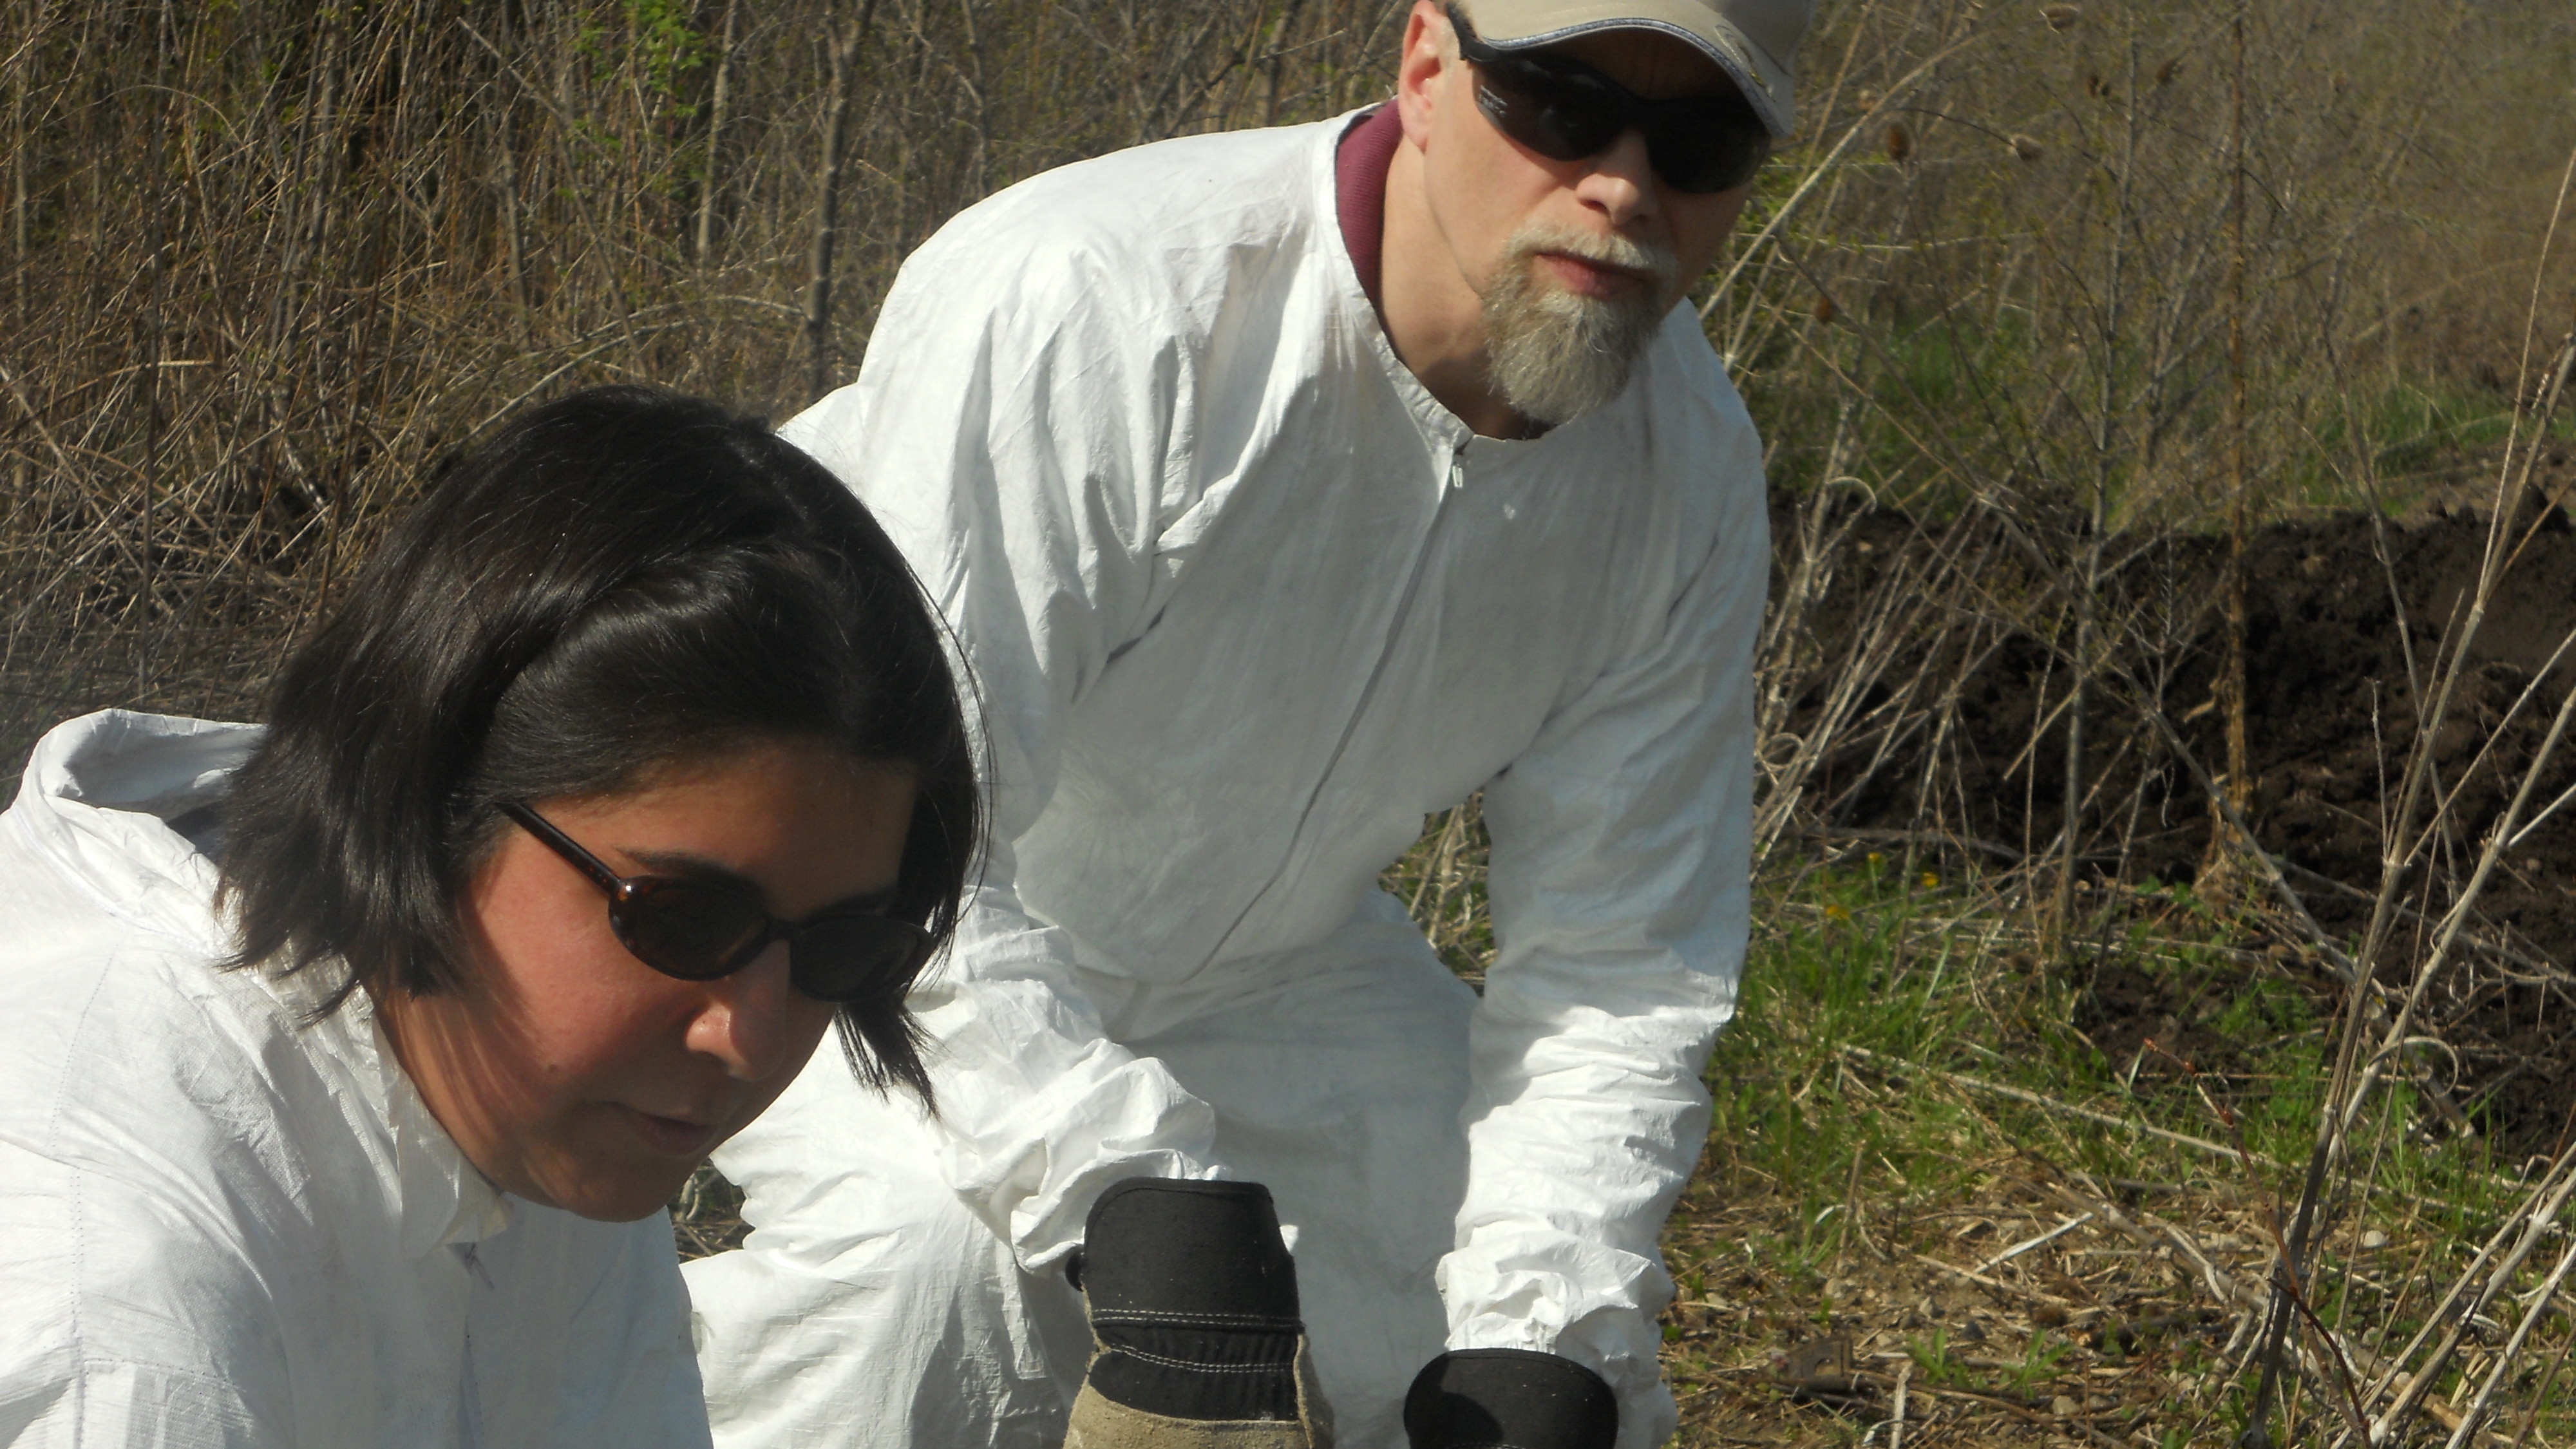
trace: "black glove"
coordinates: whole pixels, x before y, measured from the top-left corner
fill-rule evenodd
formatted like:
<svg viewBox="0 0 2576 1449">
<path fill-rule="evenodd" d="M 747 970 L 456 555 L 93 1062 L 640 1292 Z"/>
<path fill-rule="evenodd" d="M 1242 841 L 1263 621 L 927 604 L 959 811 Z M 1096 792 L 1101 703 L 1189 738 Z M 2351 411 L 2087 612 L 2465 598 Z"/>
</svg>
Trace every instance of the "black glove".
<svg viewBox="0 0 2576 1449">
<path fill-rule="evenodd" d="M 1402 1420 L 1412 1449 L 1614 1449 L 1619 1417 L 1614 1393 L 1596 1373 L 1572 1360 L 1558 1355 L 1515 1349 L 1474 1349 L 1446 1352 L 1424 1367 L 1408 1391 Z"/>
<path fill-rule="evenodd" d="M 1085 1295 L 1097 1347 L 1072 1414 L 1066 1449 L 1186 1449 L 1222 1445 L 1250 1449 L 1330 1449 L 1330 1422 L 1307 1361 L 1294 1272 L 1268 1191 L 1261 1184 L 1140 1178 L 1119 1182 L 1104 1192 L 1089 1214 L 1084 1245 L 1068 1264 L 1068 1276 Z"/>
</svg>

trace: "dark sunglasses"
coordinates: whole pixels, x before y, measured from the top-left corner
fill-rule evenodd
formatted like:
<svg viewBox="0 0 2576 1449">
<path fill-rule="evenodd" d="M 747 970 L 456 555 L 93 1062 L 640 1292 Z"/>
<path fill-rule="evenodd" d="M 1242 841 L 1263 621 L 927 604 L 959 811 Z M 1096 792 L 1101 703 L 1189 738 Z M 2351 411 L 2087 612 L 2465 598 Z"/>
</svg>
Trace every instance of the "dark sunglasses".
<svg viewBox="0 0 2576 1449">
<path fill-rule="evenodd" d="M 883 914 L 854 911 L 824 914 L 802 923 L 784 922 L 771 915 L 754 895 L 726 885 L 654 876 L 619 877 L 597 858 L 527 806 L 502 804 L 500 810 L 588 877 L 608 896 L 608 916 L 614 934 L 641 962 L 666 975 L 688 981 L 716 980 L 746 967 L 774 940 L 789 942 L 791 983 L 803 995 L 827 1002 L 848 1003 L 906 987 L 932 949 L 932 937 L 919 925 Z"/>
<path fill-rule="evenodd" d="M 1653 171 L 1676 191 L 1701 195 L 1749 184 L 1770 152 L 1770 131 L 1740 94 L 1658 100 L 1643 99 L 1592 67 L 1560 56 L 1501 51 L 1479 40 L 1458 6 L 1447 9 L 1463 57 L 1475 67 L 1478 106 L 1501 133 L 1544 157 L 1571 162 L 1600 154 L 1632 127 L 1643 133 Z"/>
</svg>

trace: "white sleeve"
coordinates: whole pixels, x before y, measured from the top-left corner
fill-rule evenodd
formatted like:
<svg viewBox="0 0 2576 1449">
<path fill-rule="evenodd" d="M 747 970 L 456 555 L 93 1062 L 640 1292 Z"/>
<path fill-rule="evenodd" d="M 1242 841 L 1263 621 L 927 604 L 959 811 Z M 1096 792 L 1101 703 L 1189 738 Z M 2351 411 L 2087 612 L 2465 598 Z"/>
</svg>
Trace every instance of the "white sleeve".
<svg viewBox="0 0 2576 1449">
<path fill-rule="evenodd" d="M 1143 631 L 1156 575 L 1153 541 L 1192 484 L 1183 465 L 1191 373 L 1179 323 L 1114 270 L 1057 249 L 1014 258 L 1001 238 L 943 236 L 914 258 L 889 294 L 859 378 L 780 430 L 854 487 L 903 551 L 953 632 L 981 701 L 991 797 L 989 852 L 949 955 L 917 991 L 913 1005 L 931 1037 L 944 1177 L 971 1208 L 1011 1242 L 1024 1267 L 1043 1268 L 1078 1242 L 1091 1200 L 1111 1181 L 1134 1175 L 1207 1177 L 1214 1117 L 1161 1066 L 1107 1039 L 1099 1012 L 1075 980 L 1070 943 L 1020 903 L 1011 842 L 1034 822 L 1054 788 L 1061 723 L 1117 649 Z"/>
<path fill-rule="evenodd" d="M 267 1290 L 247 1263 L 203 1233 L 169 1231 L 185 1210 L 124 1184 L 78 1172 L 20 1144 L 0 1140 L 0 1305 L 0 1442 L 28 1449 L 266 1449 L 291 1443 L 291 1394 Z"/>
<path fill-rule="evenodd" d="M 1657 1247 L 1661 1228 L 1702 1149 L 1710 1116 L 1702 1072 L 1716 1033 L 1732 1013 L 1748 927 L 1753 652 L 1767 588 L 1768 544 L 1758 445 L 1746 427 L 1718 473 L 1728 496 L 1715 544 L 1647 644 L 1550 719 L 1532 745 L 1487 789 L 1484 808 L 1492 839 L 1490 896 L 1500 951 L 1472 1021 L 1468 1184 L 1453 1250 L 1439 1267 L 1453 1347 L 1511 1347 L 1563 1353 L 1601 1372 L 1622 1401 L 1622 1449 L 1658 1444 L 1673 1429 L 1674 1401 L 1660 1383 L 1655 1317 L 1673 1293 Z"/>
</svg>

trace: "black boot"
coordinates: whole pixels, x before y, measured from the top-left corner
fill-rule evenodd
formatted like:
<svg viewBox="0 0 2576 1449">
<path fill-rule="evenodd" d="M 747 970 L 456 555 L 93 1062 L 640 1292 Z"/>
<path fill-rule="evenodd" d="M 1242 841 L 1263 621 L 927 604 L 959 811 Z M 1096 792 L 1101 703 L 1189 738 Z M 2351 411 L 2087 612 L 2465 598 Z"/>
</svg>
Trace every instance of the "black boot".
<svg viewBox="0 0 2576 1449">
<path fill-rule="evenodd" d="M 1618 1427 L 1617 1400 L 1607 1384 L 1593 1371 L 1563 1356 L 1518 1349 L 1476 1349 L 1445 1352 L 1420 1371 L 1407 1396 L 1402 1420 L 1412 1449 L 1614 1449 Z"/>
<path fill-rule="evenodd" d="M 1097 1346 L 1067 1432 L 1069 1449 L 1330 1449 L 1330 1422 L 1307 1359 L 1294 1272 L 1267 1189 L 1256 1183 L 1131 1179 L 1109 1187 L 1089 1214 L 1084 1245 L 1068 1266 L 1068 1275 L 1084 1293 Z"/>
</svg>

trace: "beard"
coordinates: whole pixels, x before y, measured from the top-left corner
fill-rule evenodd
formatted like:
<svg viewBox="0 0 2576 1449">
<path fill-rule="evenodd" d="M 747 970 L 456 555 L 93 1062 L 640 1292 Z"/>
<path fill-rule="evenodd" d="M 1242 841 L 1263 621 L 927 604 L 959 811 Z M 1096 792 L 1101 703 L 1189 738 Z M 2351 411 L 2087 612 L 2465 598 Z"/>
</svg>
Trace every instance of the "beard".
<svg viewBox="0 0 2576 1449">
<path fill-rule="evenodd" d="M 1502 262 L 1482 298 L 1490 380 L 1521 416 L 1548 427 L 1560 424 L 1613 400 L 1624 387 L 1635 364 L 1660 328 L 1678 265 L 1671 252 L 1615 235 L 1601 236 L 1533 223 L 1516 232 L 1506 243 Z M 1611 299 L 1569 292 L 1544 277 L 1538 259 L 1541 252 L 1558 252 L 1651 274 L 1648 283 Z"/>
</svg>

